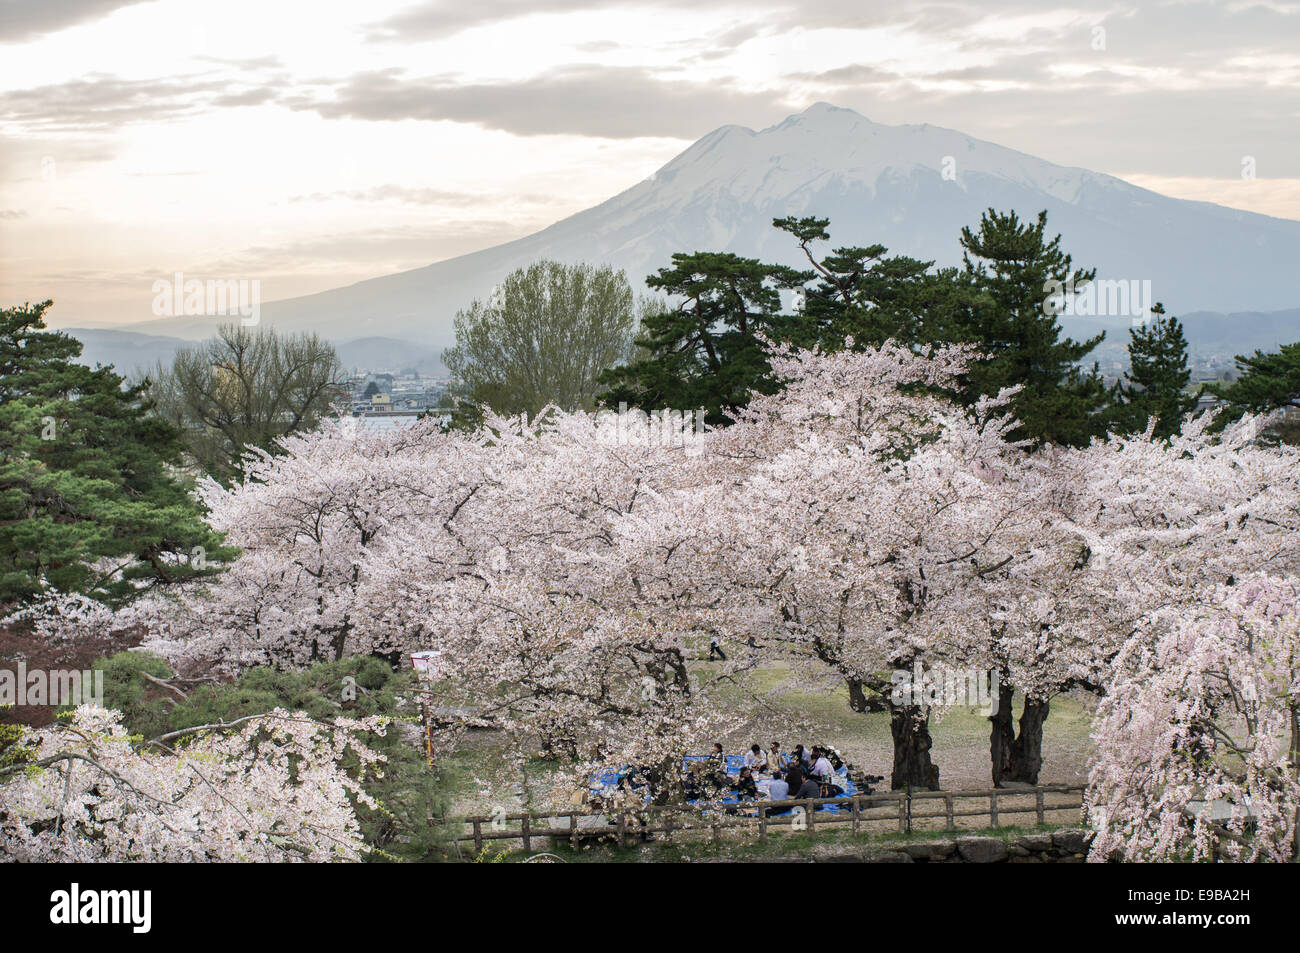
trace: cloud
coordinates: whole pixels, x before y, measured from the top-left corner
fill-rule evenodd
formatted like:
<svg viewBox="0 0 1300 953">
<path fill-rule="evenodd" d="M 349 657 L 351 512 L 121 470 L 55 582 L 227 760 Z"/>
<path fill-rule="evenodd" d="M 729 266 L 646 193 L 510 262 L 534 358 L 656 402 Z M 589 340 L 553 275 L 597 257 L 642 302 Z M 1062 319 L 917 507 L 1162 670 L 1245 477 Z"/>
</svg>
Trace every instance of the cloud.
<svg viewBox="0 0 1300 953">
<path fill-rule="evenodd" d="M 659 137 L 694 138 L 722 124 L 770 121 L 784 110 L 779 92 L 747 92 L 722 82 L 697 83 L 676 79 L 662 79 L 648 69 L 581 64 L 562 67 L 523 81 L 492 83 L 461 83 L 450 77 L 409 78 L 398 68 L 357 74 L 333 90 L 333 96 L 295 95 L 281 101 L 292 108 L 313 111 L 326 118 L 345 118 L 378 121 L 416 120 L 465 122 L 525 136 L 563 134 L 615 138 Z"/>
<path fill-rule="evenodd" d="M 824 86 L 843 86 L 854 87 L 886 82 L 892 83 L 903 79 L 898 73 L 869 64 L 857 63 L 817 72 L 802 72 L 788 74 L 787 78 L 794 80 L 814 83 Z"/>
<path fill-rule="evenodd" d="M 291 196 L 287 201 L 292 204 L 316 203 L 340 200 L 364 203 L 437 206 L 441 207 L 468 208 L 509 202 L 518 205 L 549 206 L 568 204 L 562 199 L 553 195 L 502 193 L 487 194 L 385 184 L 364 189 L 342 190 Z"/>
<path fill-rule="evenodd" d="M 49 184 L 63 175 L 79 171 L 88 166 L 112 161 L 117 154 L 108 144 L 95 137 L 41 136 L 22 137 L 0 136 L 0 184 L 11 187 L 34 183 Z"/>
<path fill-rule="evenodd" d="M 0 43 L 22 42 L 45 34 L 59 31 L 75 25 L 104 17 L 118 9 L 153 0 L 4 0 L 0 5 Z"/>
<path fill-rule="evenodd" d="M 425 225 L 390 226 L 347 231 L 273 244 L 249 246 L 233 254 L 185 269 L 200 274 L 258 276 L 280 274 L 324 274 L 341 269 L 365 269 L 370 275 L 391 273 L 486 248 L 526 235 L 537 226 L 510 218 L 483 218 Z M 167 274 L 172 265 L 157 268 L 159 274 Z"/>
<path fill-rule="evenodd" d="M 70 131 L 109 131 L 130 123 L 174 120 L 205 113 L 213 108 L 258 105 L 273 100 L 275 95 L 269 85 L 243 86 L 222 73 L 215 71 L 188 75 L 139 80 L 96 74 L 62 83 L 0 93 L 0 120 L 33 130 Z"/>
<path fill-rule="evenodd" d="M 621 8 L 627 5 L 616 0 L 479 0 L 475 2 L 460 0 L 427 0 L 370 26 L 367 37 L 373 41 L 410 42 L 442 39 L 472 28 L 540 14 L 560 14 Z M 639 0 L 638 7 L 694 9 L 699 5 L 692 0 Z"/>
</svg>

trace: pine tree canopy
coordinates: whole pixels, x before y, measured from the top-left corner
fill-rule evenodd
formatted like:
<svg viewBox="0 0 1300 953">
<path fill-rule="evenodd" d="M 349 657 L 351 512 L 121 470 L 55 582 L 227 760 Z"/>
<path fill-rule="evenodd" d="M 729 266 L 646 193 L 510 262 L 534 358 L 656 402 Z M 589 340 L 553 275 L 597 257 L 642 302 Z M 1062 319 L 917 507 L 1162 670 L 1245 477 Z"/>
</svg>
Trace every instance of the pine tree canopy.
<svg viewBox="0 0 1300 953">
<path fill-rule="evenodd" d="M 1238 355 L 1236 361 L 1240 374 L 1236 381 L 1228 385 L 1213 385 L 1208 389 L 1228 402 L 1230 416 L 1238 417 L 1245 413 L 1263 413 L 1286 406 L 1300 406 L 1300 342 L 1284 345 L 1276 352 L 1266 353 L 1257 349 L 1252 356 Z"/>
<path fill-rule="evenodd" d="M 637 345 L 646 355 L 623 367 L 611 369 L 600 377 L 607 389 L 599 397 L 608 408 L 624 403 L 646 410 L 703 410 L 708 424 L 724 424 L 730 414 L 747 403 L 751 389 L 771 393 L 766 356 L 759 335 L 782 340 L 789 319 L 781 317 L 780 289 L 800 286 L 808 276 L 796 270 L 726 253 L 673 254 L 673 265 L 648 278 L 646 285 L 681 302 L 676 307 L 644 317 Z"/>
<path fill-rule="evenodd" d="M 176 582 L 213 570 L 211 565 L 232 555 L 202 520 L 200 505 L 172 474 L 180 453 L 174 429 L 149 413 L 145 384 L 130 386 L 110 367 L 90 368 L 76 362 L 82 344 L 64 333 L 45 330 L 43 317 L 51 301 L 0 310 L 0 605 L 22 601 L 51 588 L 118 602 L 154 584 Z"/>
<path fill-rule="evenodd" d="M 672 264 L 646 281 L 678 305 L 643 319 L 639 359 L 603 373 L 601 401 L 610 407 L 625 403 L 645 410 L 705 408 L 708 423 L 720 424 L 754 392 L 772 392 L 763 338 L 832 351 L 847 345 L 878 346 L 889 339 L 909 346 L 963 342 L 976 344 L 983 356 L 971 369 L 958 396 L 966 405 L 1010 387 L 1021 387 L 1011 407 L 1023 424 L 1016 435 L 1031 442 L 1083 445 L 1106 429 L 1110 396 L 1096 367 L 1085 371 L 1079 364 L 1103 339 L 1103 334 L 1078 342 L 1064 336 L 1049 303 L 1053 284 L 1082 288 L 1095 278 L 1095 270 L 1074 269 L 1071 257 L 1060 249 L 1060 236 L 1047 240 L 1045 211 L 1032 223 L 989 209 L 975 229 L 963 228 L 964 267 L 935 269 L 932 262 L 890 255 L 882 244 L 838 247 L 819 255 L 813 245 L 830 240 L 829 219 L 814 217 L 774 219 L 773 226 L 793 236 L 809 267 L 802 271 L 727 253 L 674 254 Z M 793 313 L 782 313 L 782 291 L 795 291 Z"/>
<path fill-rule="evenodd" d="M 1022 386 L 1011 407 L 1022 424 L 1016 436 L 1039 444 L 1047 442 L 1080 446 L 1103 429 L 1107 390 L 1094 364 L 1092 371 L 1083 371 L 1078 363 L 1104 339 L 1104 333 L 1080 342 L 1065 337 L 1047 301 L 1052 285 L 1080 288 L 1095 279 L 1095 270 L 1074 269 L 1071 256 L 1060 250 L 1061 236 L 1046 240 L 1046 212 L 1040 212 L 1034 223 L 1023 223 L 1015 212 L 1000 213 L 990 208 L 982 217 L 977 229 L 962 228 L 964 279 L 970 299 L 967 313 L 946 333 L 950 339 L 974 342 L 988 358 L 973 367 L 963 399 L 968 403 L 1006 387 Z"/>
<path fill-rule="evenodd" d="M 1156 418 L 1155 436 L 1167 438 L 1180 431 L 1184 417 L 1195 409 L 1197 398 L 1186 389 L 1191 377 L 1187 356 L 1187 344 L 1181 324 L 1174 316 L 1166 317 L 1162 303 L 1156 303 L 1152 309 L 1153 320 L 1131 329 L 1128 348 L 1130 363 L 1127 381 L 1115 385 L 1112 429 L 1127 433 L 1144 432 L 1151 418 Z"/>
</svg>

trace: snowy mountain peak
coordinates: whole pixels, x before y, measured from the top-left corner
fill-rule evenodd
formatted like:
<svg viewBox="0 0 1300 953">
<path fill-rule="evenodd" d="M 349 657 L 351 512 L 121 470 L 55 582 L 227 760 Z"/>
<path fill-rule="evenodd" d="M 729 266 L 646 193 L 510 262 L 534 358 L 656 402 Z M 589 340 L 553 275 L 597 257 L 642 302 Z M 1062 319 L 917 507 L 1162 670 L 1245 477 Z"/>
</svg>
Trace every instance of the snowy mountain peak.
<svg viewBox="0 0 1300 953">
<path fill-rule="evenodd" d="M 1063 167 L 956 131 L 926 124 L 892 126 L 873 122 L 853 110 L 820 102 L 760 132 L 732 124 L 715 129 L 662 168 L 651 179 L 661 189 L 660 204 L 679 206 L 701 191 L 719 191 L 743 202 L 763 202 L 788 198 L 833 180 L 863 186 L 873 191 L 882 176 L 905 177 L 924 171 L 964 189 L 968 175 L 990 176 L 1039 191 L 1065 202 L 1076 202 L 1086 181 L 1103 178 L 1081 169 Z"/>
<path fill-rule="evenodd" d="M 762 131 L 731 124 L 712 131 L 645 180 L 606 201 L 516 241 L 446 261 L 303 298 L 265 304 L 263 319 L 292 330 L 313 330 L 341 341 L 375 334 L 446 346 L 453 341 L 451 320 L 457 309 L 484 295 L 510 271 L 542 259 L 604 263 L 623 269 L 636 284 L 669 263 L 675 252 L 723 251 L 799 267 L 807 265 L 797 247 L 770 223 L 779 216 L 829 217 L 833 243 L 843 245 L 885 244 L 891 252 L 951 266 L 961 262 L 960 228 L 977 224 L 985 209 L 1013 210 L 1028 219 L 1047 209 L 1050 228 L 1080 267 L 1097 267 L 1102 280 L 1150 281 L 1152 295 L 1176 315 L 1192 311 L 1279 311 L 1300 305 L 1290 277 L 1300 253 L 1300 222 L 1165 197 L 1109 176 L 1056 164 L 940 126 L 878 124 L 850 109 L 820 102 Z M 187 317 L 167 327 L 140 327 L 152 333 L 200 335 L 209 333 Z"/>
<path fill-rule="evenodd" d="M 849 125 L 872 124 L 870 120 L 850 108 L 841 107 L 825 102 L 817 102 L 801 112 L 786 118 L 777 126 L 794 125 L 815 125 L 826 128 L 833 124 Z"/>
</svg>

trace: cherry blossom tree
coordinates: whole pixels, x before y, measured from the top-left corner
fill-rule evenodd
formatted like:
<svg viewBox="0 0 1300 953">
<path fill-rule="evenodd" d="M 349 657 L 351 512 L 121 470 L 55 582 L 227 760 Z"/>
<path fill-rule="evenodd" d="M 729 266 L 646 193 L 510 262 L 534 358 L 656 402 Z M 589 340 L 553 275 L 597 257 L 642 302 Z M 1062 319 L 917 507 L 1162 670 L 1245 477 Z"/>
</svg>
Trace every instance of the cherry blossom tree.
<svg viewBox="0 0 1300 953">
<path fill-rule="evenodd" d="M 294 667 L 358 652 L 396 657 L 413 649 L 438 648 L 443 654 L 439 707 L 473 715 L 449 720 L 450 734 L 482 721 L 508 729 L 525 757 L 541 746 L 589 763 L 639 759 L 657 764 L 699 744 L 720 725 L 688 663 L 698 631 L 673 592 L 644 585 L 614 524 L 667 490 L 705 481 L 707 466 L 694 444 L 705 439 L 688 425 L 550 410 L 533 420 L 486 415 L 484 427 L 472 434 L 443 433 L 434 423 L 376 436 L 336 424 L 283 440 L 280 454 L 249 459 L 244 483 L 226 490 L 212 482 L 203 488 L 213 521 L 244 554 L 221 578 L 176 600 L 150 604 L 153 649 L 174 662 L 238 669 L 259 663 Z"/>
<path fill-rule="evenodd" d="M 377 720 L 320 722 L 281 709 L 224 726 L 209 726 L 170 733 L 137 750 L 121 723 L 120 713 L 82 705 L 68 724 L 26 733 L 4 752 L 6 766 L 0 768 L 0 858 L 13 861 L 144 862 L 358 860 L 365 851 L 354 804 L 376 806 L 361 787 L 358 775 L 380 768 L 382 757 L 354 739 L 356 730 L 383 731 Z M 351 773 L 342 767 L 345 757 L 360 766 Z"/>
<path fill-rule="evenodd" d="M 1100 691 L 1112 658 L 1135 621 L 1115 599 L 1114 591 L 1126 581 L 1089 557 L 1087 548 L 1072 525 L 1081 503 L 1072 460 L 1048 448 L 1026 460 L 1016 485 L 1021 517 L 1000 536 L 1003 556 L 983 580 L 967 619 L 963 656 L 966 666 L 990 671 L 997 678 L 995 705 L 990 715 L 990 758 L 993 784 L 1000 787 L 1006 780 L 1037 784 L 1043 760 L 1042 733 L 1054 696 L 1079 687 Z M 1016 691 L 1024 697 L 1018 732 L 1013 704 Z"/>
<path fill-rule="evenodd" d="M 708 453 L 718 461 L 709 485 L 668 497 L 661 506 L 625 526 L 625 532 L 642 537 L 664 561 L 663 578 L 697 591 L 696 603 L 710 605 L 710 623 L 738 638 L 777 639 L 791 656 L 829 667 L 844 679 L 856 704 L 866 688 L 887 699 L 895 747 L 893 786 L 938 787 L 938 771 L 930 759 L 929 707 L 895 699 L 890 672 L 966 656 L 966 619 L 1007 557 L 1003 540 L 1028 517 L 1019 478 L 1023 454 L 1006 436 L 1016 423 L 1000 412 L 1009 395 L 984 400 L 968 414 L 934 392 L 966 370 L 969 348 L 942 348 L 916 353 L 888 342 L 883 347 L 826 354 L 773 347 L 772 372 L 786 386 L 774 396 L 756 396 L 738 422 L 711 442 Z"/>
<path fill-rule="evenodd" d="M 1192 612 L 1213 588 L 1262 568 L 1294 574 L 1300 567 L 1299 472 L 1293 450 L 1267 447 L 1255 439 L 1261 422 L 1247 420 L 1219 436 L 1211 434 L 1212 417 L 1187 420 L 1182 433 L 1166 440 L 1152 433 L 1109 437 L 1081 450 L 1045 449 L 1029 461 L 1043 491 L 1038 495 L 1041 524 L 1019 546 L 1027 555 L 1001 570 L 1014 577 L 999 591 L 983 616 L 988 664 L 1001 669 L 1003 699 L 992 722 L 991 751 L 995 784 L 1006 778 L 1035 783 L 1041 762 L 1042 729 L 1054 695 L 1077 688 L 1101 695 L 1107 690 L 1113 661 L 1128 638 L 1153 638 L 1152 614 L 1181 606 Z M 1011 721 L 1011 689 L 1025 692 L 1025 704 L 1018 737 Z"/>
<path fill-rule="evenodd" d="M 1177 606 L 1154 614 L 1158 637 L 1130 639 L 1115 662 L 1116 673 L 1093 730 L 1098 750 L 1086 803 L 1096 833 L 1089 859 L 1104 860 L 1116 855 L 1131 861 L 1214 859 L 1221 854 L 1234 861 L 1293 861 L 1300 845 L 1300 617 L 1300 584 L 1258 573 L 1218 587 L 1201 606 Z"/>
<path fill-rule="evenodd" d="M 1191 421 L 1167 444 L 1147 436 L 1095 444 L 1080 461 L 1087 476 L 1090 518 L 1075 524 L 1093 559 L 1124 577 L 1114 596 L 1141 620 L 1117 654 L 1093 735 L 1098 746 L 1091 773 L 1090 808 L 1100 832 L 1093 856 L 1105 857 L 1118 850 L 1131 859 L 1210 858 L 1216 849 L 1240 859 L 1285 859 L 1294 849 L 1295 815 L 1296 589 L 1300 574 L 1300 455 L 1294 447 L 1266 445 L 1257 436 L 1268 421 L 1246 417 L 1212 437 L 1209 418 Z M 1217 827 L 1203 811 L 1190 823 L 1186 812 L 1191 803 L 1210 804 L 1224 816 Z"/>
<path fill-rule="evenodd" d="M 748 676 L 740 657 L 715 668 L 695 664 L 710 634 L 774 646 L 805 679 L 841 678 L 859 711 L 873 694 L 891 713 L 895 786 L 938 786 L 929 726 L 935 703 L 896 696 L 893 674 L 920 665 L 992 669 L 1002 678 L 990 739 L 994 779 L 1036 780 L 1042 760 L 1042 731 L 1053 696 L 1079 686 L 1103 695 L 1137 684 L 1149 674 L 1136 663 L 1165 643 L 1171 652 L 1198 644 L 1186 633 L 1212 593 L 1227 593 L 1260 572 L 1283 586 L 1300 575 L 1300 464 L 1296 449 L 1261 446 L 1249 418 L 1214 436 L 1203 418 L 1166 441 L 1147 434 L 1097 440 L 1088 448 L 1027 450 L 1013 440 L 1007 392 L 965 410 L 942 397 L 973 359 L 965 346 L 913 350 L 890 343 L 828 354 L 773 345 L 769 360 L 780 392 L 755 396 L 731 428 L 700 433 L 679 421 L 546 410 L 535 418 L 486 416 L 474 433 L 445 433 L 433 422 L 383 434 L 361 434 L 344 422 L 285 439 L 278 455 L 250 458 L 243 484 L 202 489 L 214 523 L 244 553 L 220 578 L 134 609 L 149 620 L 159 653 L 215 667 L 302 666 L 320 658 L 439 649 L 443 656 L 434 687 L 448 736 L 485 722 L 505 729 L 521 759 L 543 751 L 568 760 L 577 776 L 611 763 L 648 765 L 670 779 L 680 756 L 738 719 L 725 686 Z M 1111 779 L 1128 749 L 1104 744 L 1093 776 Z M 1026 698 L 1017 736 L 1009 710 L 1013 689 Z"/>
<path fill-rule="evenodd" d="M 395 660 L 412 642 L 392 638 L 392 631 L 357 626 L 367 557 L 385 535 L 411 522 L 429 528 L 427 533 L 450 548 L 443 557 L 455 564 L 469 561 L 454 552 L 457 538 L 444 527 L 453 512 L 495 478 L 481 441 L 442 431 L 434 420 L 381 434 L 359 432 L 352 421 L 326 422 L 319 431 L 283 438 L 279 454 L 254 453 L 244 462 L 245 481 L 228 489 L 210 480 L 200 489 L 213 526 L 227 533 L 227 541 L 243 550 L 241 557 L 214 582 L 189 588 L 180 599 L 158 598 L 146 606 L 152 611 L 153 649 L 174 662 L 195 661 L 232 672 L 254 664 L 300 667 L 321 659 L 337 659 L 350 654 L 386 654 Z"/>
<path fill-rule="evenodd" d="M 690 429 L 608 414 L 565 413 L 552 408 L 533 420 L 486 415 L 485 436 L 492 453 L 495 479 L 440 528 L 416 519 L 385 538 L 369 559 L 366 626 L 436 647 L 444 653 L 440 692 L 506 727 L 525 757 L 538 747 L 573 758 L 580 773 L 598 764 L 630 762 L 652 766 L 669 780 L 681 756 L 721 729 L 726 720 L 709 685 L 700 682 L 688 665 L 701 629 L 677 590 L 660 586 L 654 567 L 618 530 L 620 521 L 674 492 L 686 492 L 708 480 L 708 463 L 702 452 L 706 438 Z"/>
<path fill-rule="evenodd" d="M 66 593 L 50 590 L 12 612 L 0 621 L 0 625 L 27 625 L 38 639 L 49 643 L 81 641 L 89 637 L 104 637 L 123 633 L 134 623 L 136 615 L 130 608 L 115 611 L 103 603 L 78 593 Z"/>
</svg>

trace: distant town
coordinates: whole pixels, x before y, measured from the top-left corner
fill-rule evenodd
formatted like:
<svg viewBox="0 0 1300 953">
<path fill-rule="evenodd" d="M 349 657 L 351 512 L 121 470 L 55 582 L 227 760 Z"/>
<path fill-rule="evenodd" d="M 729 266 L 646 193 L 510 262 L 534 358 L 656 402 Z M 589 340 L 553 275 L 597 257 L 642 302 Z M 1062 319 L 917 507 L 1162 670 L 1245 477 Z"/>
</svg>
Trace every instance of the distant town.
<svg viewBox="0 0 1300 953">
<path fill-rule="evenodd" d="M 362 371 L 354 369 L 351 374 L 334 385 L 338 397 L 337 402 L 341 410 L 362 421 L 363 428 L 371 430 L 384 430 L 410 423 L 426 412 L 437 409 L 443 405 L 450 378 L 425 376 L 415 371 L 394 371 L 388 370 Z"/>
</svg>

